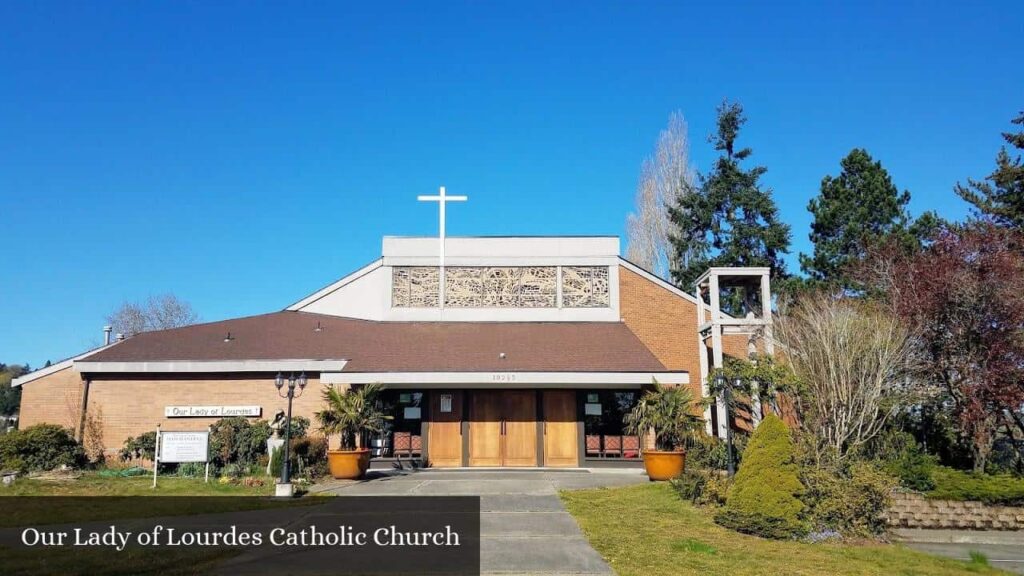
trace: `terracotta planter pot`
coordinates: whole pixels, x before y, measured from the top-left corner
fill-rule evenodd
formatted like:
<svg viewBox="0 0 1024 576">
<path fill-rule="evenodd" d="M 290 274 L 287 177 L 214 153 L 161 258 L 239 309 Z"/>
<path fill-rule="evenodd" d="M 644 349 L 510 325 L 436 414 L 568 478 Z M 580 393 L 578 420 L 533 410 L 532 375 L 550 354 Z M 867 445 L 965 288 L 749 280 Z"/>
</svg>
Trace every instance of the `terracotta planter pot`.
<svg viewBox="0 0 1024 576">
<path fill-rule="evenodd" d="M 329 470 L 333 478 L 338 479 L 357 479 L 362 477 L 366 472 L 369 466 L 370 458 L 370 449 L 362 449 L 349 451 L 345 450 L 328 450 L 327 454 Z"/>
<path fill-rule="evenodd" d="M 666 481 L 681 475 L 685 467 L 685 451 L 648 451 L 644 450 L 642 454 L 646 471 L 651 481 Z"/>
</svg>

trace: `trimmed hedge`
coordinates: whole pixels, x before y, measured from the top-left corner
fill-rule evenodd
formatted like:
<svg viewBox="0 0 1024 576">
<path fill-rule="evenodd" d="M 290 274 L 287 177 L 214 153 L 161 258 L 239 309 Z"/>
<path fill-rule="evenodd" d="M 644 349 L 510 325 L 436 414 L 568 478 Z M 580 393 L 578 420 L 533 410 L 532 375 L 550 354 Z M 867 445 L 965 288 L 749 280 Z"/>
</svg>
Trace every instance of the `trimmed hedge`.
<svg viewBox="0 0 1024 576">
<path fill-rule="evenodd" d="M 807 531 L 801 517 L 805 507 L 800 498 L 805 490 L 799 479 L 799 466 L 795 459 L 794 445 L 788 428 L 776 415 L 768 415 L 751 437 L 744 453 L 744 461 L 728 494 L 725 507 L 715 516 L 716 523 L 740 532 L 776 539 L 788 539 L 801 536 Z"/>
<path fill-rule="evenodd" d="M 39 424 L 20 430 L 14 430 L 0 436 L 0 468 L 17 470 L 22 472 L 51 470 L 64 466 L 75 468 L 84 466 L 87 461 L 84 451 L 74 438 L 70 431 L 60 426 L 51 424 Z"/>
<path fill-rule="evenodd" d="M 1008 474 L 978 474 L 937 466 L 932 472 L 935 488 L 924 493 L 925 497 L 932 499 L 964 501 L 980 501 L 988 504 L 1017 506 L 1024 505 L 1024 478 Z"/>
</svg>

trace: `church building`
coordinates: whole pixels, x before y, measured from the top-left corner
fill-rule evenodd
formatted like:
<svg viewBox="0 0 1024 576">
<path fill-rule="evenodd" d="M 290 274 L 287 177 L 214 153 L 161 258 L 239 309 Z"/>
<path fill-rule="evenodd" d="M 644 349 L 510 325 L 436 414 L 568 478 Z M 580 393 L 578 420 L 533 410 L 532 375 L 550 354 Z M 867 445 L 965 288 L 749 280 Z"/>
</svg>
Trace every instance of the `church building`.
<svg viewBox="0 0 1024 576">
<path fill-rule="evenodd" d="M 709 305 L 621 257 L 618 237 L 442 237 L 443 255 L 439 260 L 439 238 L 384 237 L 381 258 L 277 312 L 134 335 L 16 379 L 22 390 L 21 427 L 44 422 L 65 425 L 81 437 L 94 427 L 108 453 L 116 453 L 126 438 L 154 430 L 202 430 L 224 415 L 270 419 L 287 405 L 274 385 L 275 376 L 305 373 L 310 383 L 294 405 L 294 415 L 310 418 L 322 407 L 322 388 L 382 383 L 382 402 L 392 418 L 385 433 L 371 440 L 375 466 L 393 466 L 398 461 L 438 467 L 509 466 L 581 467 L 639 465 L 640 440 L 624 431 L 623 418 L 651 382 L 692 387 L 695 399 L 702 397 L 702 378 L 716 362 L 709 330 L 721 330 Z M 715 335 L 724 353 L 746 357 L 750 338 L 727 331 Z M 724 410 L 707 411 L 708 431 L 722 432 Z M 765 269 L 749 269 L 768 278 Z"/>
</svg>

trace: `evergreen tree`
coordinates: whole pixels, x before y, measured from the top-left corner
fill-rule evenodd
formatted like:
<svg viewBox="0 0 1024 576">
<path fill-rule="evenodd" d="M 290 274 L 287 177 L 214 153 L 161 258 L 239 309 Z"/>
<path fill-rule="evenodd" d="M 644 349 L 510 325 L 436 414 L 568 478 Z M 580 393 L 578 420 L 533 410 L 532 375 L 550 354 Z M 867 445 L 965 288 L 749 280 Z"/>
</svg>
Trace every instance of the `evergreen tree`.
<svg viewBox="0 0 1024 576">
<path fill-rule="evenodd" d="M 1024 228 L 1024 167 L 1020 154 L 1013 159 L 1004 145 L 996 156 L 996 169 L 982 181 L 969 179 L 966 186 L 958 183 L 955 189 L 958 195 L 973 205 L 979 215 L 989 217 L 997 224 L 1007 227 Z M 1010 145 L 1019 150 L 1024 150 L 1024 130 L 1014 133 L 1003 133 L 1002 137 Z M 1011 122 L 1015 125 L 1024 126 L 1024 110 Z"/>
<path fill-rule="evenodd" d="M 712 266 L 770 266 L 774 278 L 785 277 L 785 270 L 781 255 L 789 251 L 790 227 L 781 221 L 770 189 L 763 189 L 758 179 L 767 171 L 764 167 L 744 168 L 739 164 L 753 154 L 749 148 L 736 149 L 737 136 L 746 119 L 741 104 L 726 101 L 718 107 L 717 133 L 709 139 L 721 154 L 710 173 L 700 176 L 700 187 L 693 193 L 680 196 L 670 210 L 675 265 L 673 275 L 676 284 L 689 290 L 700 275 Z"/>
<path fill-rule="evenodd" d="M 853 149 L 841 162 L 841 172 L 837 177 L 825 176 L 821 183 L 819 196 L 809 202 L 808 209 L 813 215 L 810 238 L 814 245 L 814 256 L 800 255 L 801 269 L 814 281 L 850 288 L 851 282 L 846 273 L 847 265 L 863 257 L 866 249 L 870 244 L 891 234 L 907 234 L 908 215 L 906 209 L 910 196 L 908 191 L 900 192 L 892 182 L 889 173 L 863 149 Z"/>
<path fill-rule="evenodd" d="M 728 493 L 725 507 L 715 515 L 715 522 L 731 529 L 768 538 L 788 539 L 805 534 L 806 527 L 800 519 L 805 507 L 799 497 L 806 491 L 799 478 L 799 466 L 789 429 L 777 415 L 769 414 L 753 433 L 743 454 L 743 462 Z"/>
<path fill-rule="evenodd" d="M 31 371 L 29 365 L 7 365 L 0 362 L 0 416 L 9 416 L 18 412 L 20 407 L 21 387 L 12 387 L 12 380 Z M 0 432 L 4 428 L 0 426 Z"/>
</svg>

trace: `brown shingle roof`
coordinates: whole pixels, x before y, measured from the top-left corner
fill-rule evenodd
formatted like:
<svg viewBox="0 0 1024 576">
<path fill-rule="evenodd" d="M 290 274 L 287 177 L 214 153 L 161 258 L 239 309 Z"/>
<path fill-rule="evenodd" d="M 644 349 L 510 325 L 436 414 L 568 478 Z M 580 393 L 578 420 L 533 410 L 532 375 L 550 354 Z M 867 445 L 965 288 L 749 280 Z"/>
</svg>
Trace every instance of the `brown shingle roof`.
<svg viewBox="0 0 1024 576">
<path fill-rule="evenodd" d="M 113 362 L 307 359 L 311 360 L 346 359 L 345 372 L 584 371 L 591 372 L 659 372 L 667 370 L 622 322 L 379 322 L 292 311 L 285 311 L 136 335 L 119 344 L 82 359 L 88 362 Z M 224 341 L 229 331 L 233 339 Z M 319 322 L 322 331 L 314 331 Z"/>
</svg>

